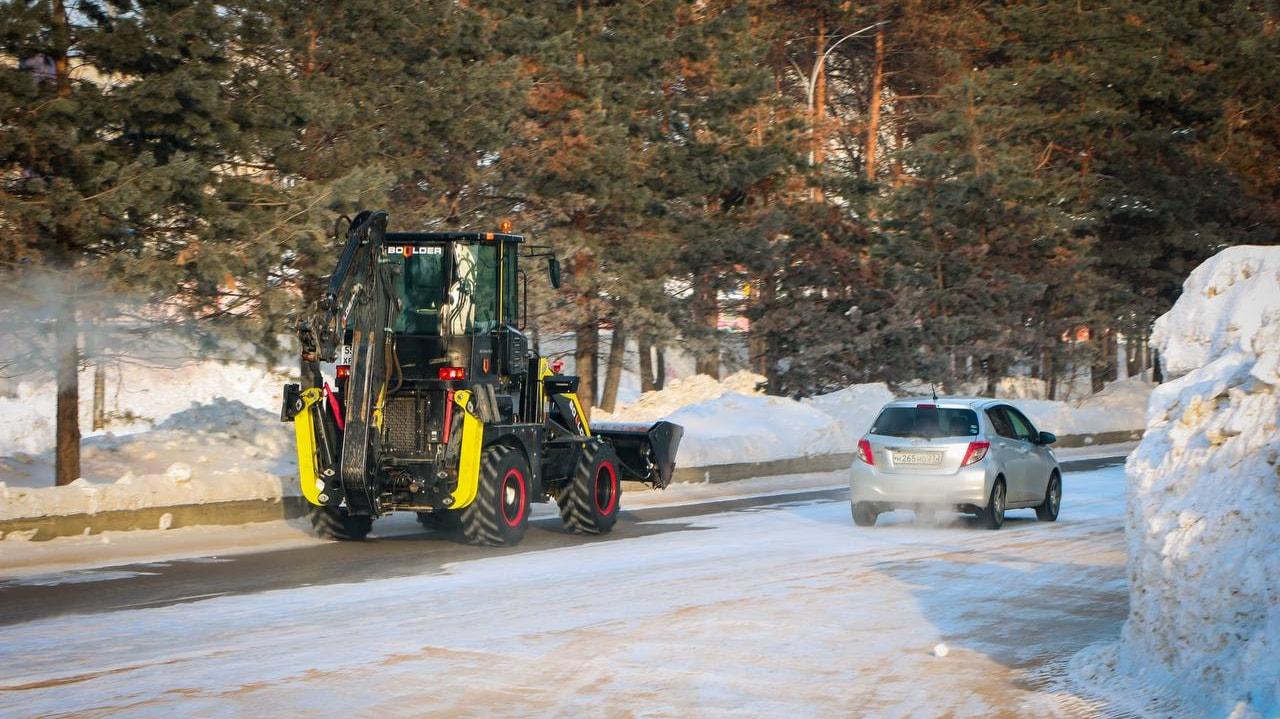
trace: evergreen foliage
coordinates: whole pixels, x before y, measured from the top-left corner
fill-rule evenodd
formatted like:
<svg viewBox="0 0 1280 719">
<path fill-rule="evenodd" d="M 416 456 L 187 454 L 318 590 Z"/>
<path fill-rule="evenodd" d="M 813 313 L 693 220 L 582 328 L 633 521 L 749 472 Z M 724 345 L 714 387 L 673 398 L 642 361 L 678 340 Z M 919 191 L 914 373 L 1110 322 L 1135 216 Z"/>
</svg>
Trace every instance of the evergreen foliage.
<svg viewBox="0 0 1280 719">
<path fill-rule="evenodd" d="M 733 364 L 719 320 L 726 309 L 749 317 L 749 363 L 777 394 L 809 395 L 864 381 L 934 382 L 948 389 L 988 389 L 1009 372 L 1031 372 L 1054 388 L 1085 367 L 1099 380 L 1111 377 L 1116 333 L 1138 340 L 1171 304 L 1190 269 L 1226 244 L 1276 242 L 1280 211 L 1280 20 L 1272 3 L 1109 0 L 1094 2 L 689 1 L 327 0 L 318 3 L 7 0 L 0 9 L 0 264 L 29 282 L 8 284 L 7 318 L 45 318 L 22 326 L 62 376 L 60 447 L 73 480 L 75 368 L 84 357 L 76 329 L 105 320 L 127 294 L 151 320 L 182 321 L 208 334 L 224 328 L 268 351 L 314 298 L 337 253 L 330 232 L 337 215 L 384 206 L 398 228 L 490 228 L 507 219 L 536 242 L 552 244 L 567 263 L 566 292 L 534 286 L 531 332 L 574 333 L 587 404 L 610 404 L 617 385 L 595 387 L 602 329 L 638 342 L 647 361 L 668 345 L 692 352 L 708 375 Z M 26 289 L 37 275 L 59 289 L 51 295 Z M 45 306 L 43 316 L 19 302 L 18 287 Z"/>
</svg>

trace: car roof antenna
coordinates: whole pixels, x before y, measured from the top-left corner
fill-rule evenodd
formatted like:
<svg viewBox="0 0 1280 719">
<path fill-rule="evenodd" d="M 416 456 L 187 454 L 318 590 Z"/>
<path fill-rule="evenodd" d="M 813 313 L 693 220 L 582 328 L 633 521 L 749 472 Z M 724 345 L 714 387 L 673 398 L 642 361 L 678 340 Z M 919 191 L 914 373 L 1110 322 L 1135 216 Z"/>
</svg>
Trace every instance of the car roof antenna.
<svg viewBox="0 0 1280 719">
<path fill-rule="evenodd" d="M 931 382 L 932 399 L 937 402 L 938 397 L 936 389 L 936 384 L 932 383 Z"/>
</svg>

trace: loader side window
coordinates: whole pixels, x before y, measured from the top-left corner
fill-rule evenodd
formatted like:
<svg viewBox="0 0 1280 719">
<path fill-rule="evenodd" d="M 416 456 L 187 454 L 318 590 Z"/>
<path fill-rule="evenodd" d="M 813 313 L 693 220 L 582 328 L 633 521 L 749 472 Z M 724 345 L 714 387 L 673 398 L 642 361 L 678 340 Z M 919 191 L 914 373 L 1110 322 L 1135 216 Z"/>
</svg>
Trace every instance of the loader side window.
<svg viewBox="0 0 1280 719">
<path fill-rule="evenodd" d="M 509 245 L 504 248 L 503 259 L 506 266 L 499 280 L 502 290 L 501 319 L 504 324 L 515 326 L 519 317 L 518 304 L 517 283 L 516 279 L 518 275 L 517 258 L 517 253 L 515 245 Z"/>
<path fill-rule="evenodd" d="M 438 334 L 440 311 L 445 299 L 444 274 L 445 248 L 441 245 L 425 246 L 426 251 L 416 252 L 404 258 L 397 289 L 401 302 L 402 309 L 394 327 L 397 332 L 416 334 Z"/>
<path fill-rule="evenodd" d="M 497 328 L 498 282 L 499 273 L 497 244 L 476 244 L 458 246 L 460 256 L 466 252 L 470 266 L 470 282 L 471 300 L 474 306 L 474 314 L 472 318 L 472 330 L 479 332 L 491 331 Z"/>
</svg>

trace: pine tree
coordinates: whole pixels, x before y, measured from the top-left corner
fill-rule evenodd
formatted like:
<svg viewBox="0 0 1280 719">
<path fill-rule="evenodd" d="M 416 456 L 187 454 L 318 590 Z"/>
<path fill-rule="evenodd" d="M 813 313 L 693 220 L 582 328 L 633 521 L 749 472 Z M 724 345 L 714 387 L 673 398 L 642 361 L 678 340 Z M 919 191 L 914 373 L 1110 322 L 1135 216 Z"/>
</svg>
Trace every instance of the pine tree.
<svg viewBox="0 0 1280 719">
<path fill-rule="evenodd" d="M 1 254 L 28 283 L 56 286 L 54 319 L 57 395 L 56 483 L 65 484 L 79 477 L 78 367 L 81 360 L 78 329 L 92 301 L 95 314 L 109 308 L 96 293 L 103 288 L 167 300 L 171 312 L 227 311 L 237 302 L 229 286 L 244 267 L 225 239 L 242 225 L 247 181 L 215 169 L 242 153 L 244 132 L 233 111 L 236 88 L 231 85 L 233 23 L 215 4 L 200 2 L 77 3 L 73 9 L 56 1 L 8 4 L 0 17 L 0 56 L 18 59 L 0 70 L 0 122 L 6 129 L 0 149 L 4 171 L 0 215 L 6 235 Z"/>
</svg>

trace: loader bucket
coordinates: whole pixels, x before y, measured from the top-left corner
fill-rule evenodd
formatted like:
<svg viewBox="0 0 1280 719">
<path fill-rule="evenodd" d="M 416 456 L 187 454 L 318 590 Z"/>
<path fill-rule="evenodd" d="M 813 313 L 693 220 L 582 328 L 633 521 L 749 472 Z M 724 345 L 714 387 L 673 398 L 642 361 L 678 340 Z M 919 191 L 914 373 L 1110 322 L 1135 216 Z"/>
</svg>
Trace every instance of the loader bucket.
<svg viewBox="0 0 1280 719">
<path fill-rule="evenodd" d="M 675 467 L 675 459 L 683 433 L 683 427 L 667 421 L 658 421 L 649 426 L 623 423 L 592 423 L 591 428 L 592 434 L 610 442 L 618 455 L 620 476 L 624 480 L 639 481 L 657 488 L 664 488 L 670 483 Z"/>
</svg>

